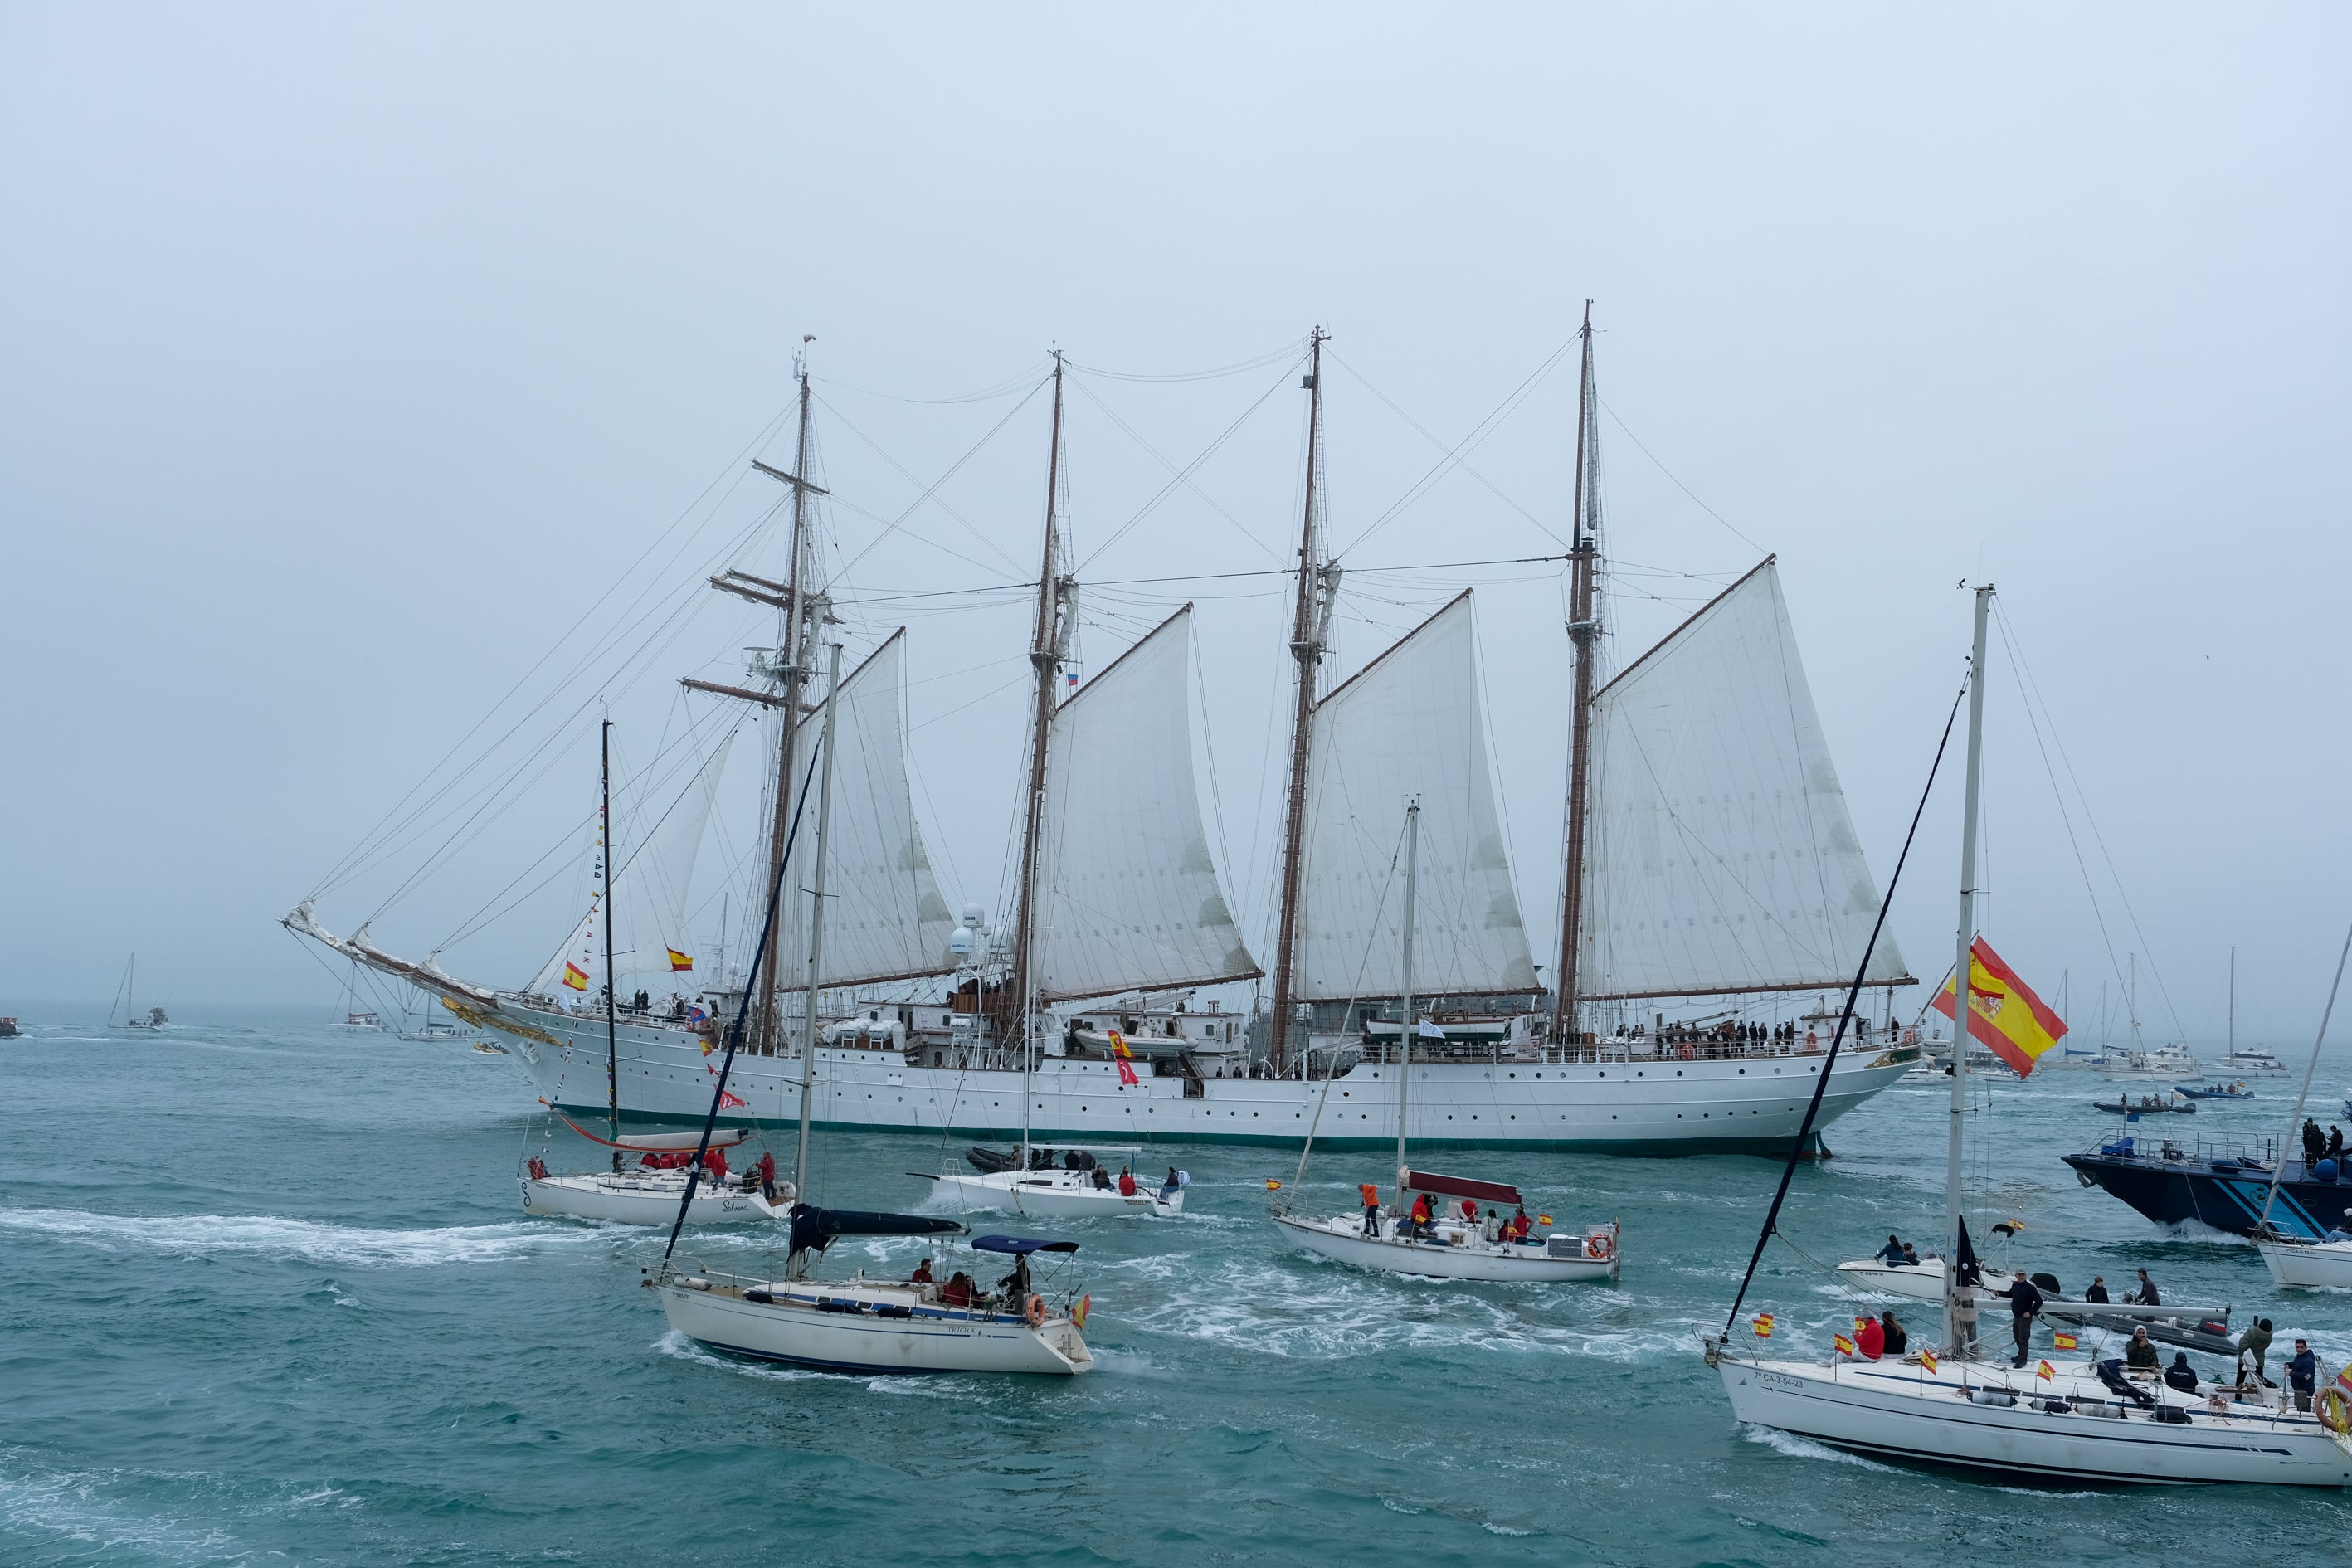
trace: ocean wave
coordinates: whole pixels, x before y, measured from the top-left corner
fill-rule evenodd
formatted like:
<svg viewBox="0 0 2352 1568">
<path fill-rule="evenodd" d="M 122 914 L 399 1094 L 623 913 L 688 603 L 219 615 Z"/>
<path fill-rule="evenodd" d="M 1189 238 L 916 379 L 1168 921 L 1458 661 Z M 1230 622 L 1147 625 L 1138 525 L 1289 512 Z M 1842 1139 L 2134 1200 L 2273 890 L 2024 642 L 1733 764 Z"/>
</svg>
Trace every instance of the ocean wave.
<svg viewBox="0 0 2352 1568">
<path fill-rule="evenodd" d="M 1743 1424 L 1741 1436 L 1748 1440 L 1792 1457 L 1839 1463 L 1885 1475 L 1904 1475 L 1907 1473 L 1893 1467 L 1779 1429 L 1752 1424 Z"/>
<path fill-rule="evenodd" d="M 269 1215 L 115 1215 L 51 1208 L 0 1208 L 0 1228 L 117 1251 L 145 1250 L 186 1257 L 231 1254 L 298 1259 L 319 1264 L 406 1267 L 495 1262 L 521 1257 L 558 1234 L 530 1222 L 403 1230 L 353 1227 Z"/>
<path fill-rule="evenodd" d="M 75 1556 L 111 1557 L 126 1552 L 156 1562 L 195 1564 L 249 1561 L 255 1552 L 221 1530 L 186 1527 L 171 1519 L 144 1516 L 121 1507 L 103 1494 L 104 1478 L 88 1474 L 40 1470 L 30 1474 L 0 1474 L 0 1527 L 11 1533 L 76 1543 Z"/>
</svg>

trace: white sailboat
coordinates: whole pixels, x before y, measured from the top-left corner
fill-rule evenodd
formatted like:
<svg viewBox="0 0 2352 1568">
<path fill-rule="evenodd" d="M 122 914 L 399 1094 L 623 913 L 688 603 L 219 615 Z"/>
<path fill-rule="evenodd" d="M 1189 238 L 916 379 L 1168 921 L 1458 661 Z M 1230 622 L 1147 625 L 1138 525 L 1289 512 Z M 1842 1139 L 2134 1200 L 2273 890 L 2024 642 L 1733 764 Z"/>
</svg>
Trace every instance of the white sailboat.
<svg viewBox="0 0 2352 1568">
<path fill-rule="evenodd" d="M 2252 1483 L 2341 1487 L 2352 1483 L 2352 1444 L 2313 1416 L 2237 1399 L 2224 1390 L 2200 1399 L 2171 1389 L 2156 1376 L 2126 1376 L 2118 1361 L 2042 1361 L 2032 1368 L 1983 1360 L 1976 1340 L 1978 1287 L 1966 1268 L 1947 1279 L 1945 1346 L 1896 1363 L 1873 1362 L 1842 1352 L 1819 1361 L 1766 1354 L 1762 1342 L 1734 1351 L 1728 1326 L 1706 1346 L 1737 1419 L 1884 1458 L 2038 1480 L 2124 1484 Z M 1979 783 L 1990 585 L 1977 589 L 1956 973 L 1968 973 L 1974 913 Z M 1960 1207 L 1965 1058 L 1954 1076 L 1948 1149 L 1947 1202 L 1952 1256 L 1969 1263 Z M 1778 1200 L 1757 1247 L 1759 1257 L 1777 1218 Z"/>
<path fill-rule="evenodd" d="M 134 952 L 129 959 L 124 978 L 119 986 L 116 1003 L 110 1007 L 110 1027 L 145 1032 L 159 1032 L 169 1025 L 169 1019 L 163 1006 L 152 1005 L 143 1015 L 135 1006 L 135 969 L 136 956 Z"/>
<path fill-rule="evenodd" d="M 1356 1267 L 1423 1277 L 1525 1282 L 1614 1279 L 1620 1269 L 1619 1227 L 1612 1222 L 1578 1233 L 1551 1229 L 1545 1215 L 1546 1234 L 1496 1234 L 1475 1219 L 1476 1204 L 1510 1205 L 1514 1223 L 1525 1218 L 1522 1198 L 1515 1185 L 1412 1171 L 1406 1161 L 1412 1047 L 1402 1042 L 1389 1066 L 1398 1081 L 1396 1201 L 1386 1215 L 1369 1200 L 1360 1214 L 1303 1217 L 1278 1201 L 1269 1215 L 1286 1238 L 1318 1255 Z M 1420 1017 L 1414 1004 L 1414 940 L 1419 898 L 1420 802 L 1407 804 L 1400 940 L 1401 1016 L 1417 1021 L 1414 1034 L 1442 1040 L 1442 1031 Z M 1463 1212 L 1442 1218 L 1424 1211 L 1428 1195 L 1463 1200 Z M 1386 902 L 1383 897 L 1371 906 L 1376 925 Z M 1298 1178 L 1302 1182 L 1312 1147 L 1301 1156 Z"/>
<path fill-rule="evenodd" d="M 2282 1287 L 2352 1289 L 2352 1208 L 2346 1209 L 2342 1222 L 2319 1239 L 2294 1236 L 2270 1223 L 2287 1161 L 2276 1160 L 2252 1239 L 2275 1282 Z M 2305 1110 L 2347 958 L 2352 956 L 2352 931 L 2348 932 L 2303 1083 L 2288 1118 L 2281 1147 L 2286 1147 L 2303 1123 Z"/>
<path fill-rule="evenodd" d="M 636 1155 L 644 1164 L 605 1172 L 551 1174 L 541 1156 L 531 1156 L 519 1179 L 522 1205 L 529 1215 L 645 1226 L 668 1226 L 677 1220 L 689 1184 L 687 1170 L 668 1164 L 670 1158 L 696 1151 L 701 1141 L 698 1133 L 639 1133 L 616 1141 L 611 1145 L 619 1155 Z M 684 1222 L 694 1226 L 764 1222 L 785 1217 L 790 1203 L 788 1193 L 779 1192 L 779 1203 L 772 1205 L 761 1194 L 755 1173 L 750 1171 L 723 1183 L 698 1180 Z M 714 1151 L 736 1147 L 753 1135 L 748 1128 L 715 1131 L 708 1146 Z"/>
</svg>

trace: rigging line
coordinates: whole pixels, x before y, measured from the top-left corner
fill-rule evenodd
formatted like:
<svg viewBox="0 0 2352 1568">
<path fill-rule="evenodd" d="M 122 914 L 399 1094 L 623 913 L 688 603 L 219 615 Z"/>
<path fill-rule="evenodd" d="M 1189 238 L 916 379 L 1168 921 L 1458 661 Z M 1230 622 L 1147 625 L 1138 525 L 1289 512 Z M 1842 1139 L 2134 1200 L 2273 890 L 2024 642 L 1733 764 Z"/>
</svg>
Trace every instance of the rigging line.
<svg viewBox="0 0 2352 1568">
<path fill-rule="evenodd" d="M 1467 468 L 1466 456 L 1507 419 L 1579 340 L 1572 337 L 1551 353 L 1453 447 L 1444 449 L 1444 456 L 1348 545 L 1331 553 L 1331 559 L 1339 559 L 1398 516 L 1454 467 Z M 1344 360 L 1339 362 L 1385 403 L 1391 401 Z M 1565 543 L 1552 530 L 1537 521 L 1537 526 L 1555 542 Z"/>
<path fill-rule="evenodd" d="M 835 578 L 845 574 L 929 500 L 1004 428 L 1051 380 L 1050 375 L 1037 380 L 1027 393 L 887 525 L 856 553 L 842 563 L 836 571 Z"/>
<path fill-rule="evenodd" d="M 1185 487 L 1224 519 L 1270 559 L 1280 561 L 1279 553 L 1266 545 L 1228 510 L 1186 475 L 1186 471 L 1159 451 L 1081 380 L 1076 384 L 1077 389 L 1106 415 L 1143 450 L 1171 472 L 1183 479 Z"/>
<path fill-rule="evenodd" d="M 928 548 L 936 550 L 984 572 L 997 570 L 993 564 L 975 558 L 919 533 L 901 518 L 895 521 L 842 497 L 834 497 L 834 500 L 843 509 L 884 525 L 886 531 L 896 530 Z M 846 602 L 856 602 L 849 597 L 856 592 L 854 588 L 842 587 L 835 590 Z M 845 565 L 836 568 L 831 579 L 832 584 L 839 584 L 846 569 Z M 950 511 L 950 515 L 961 523 L 962 520 Z"/>
<path fill-rule="evenodd" d="M 1123 372 L 1065 362 L 1068 369 L 1108 379 L 1140 383 L 1182 383 L 1221 378 L 1248 372 L 1299 353 L 1294 342 L 1286 344 L 1254 358 L 1218 368 L 1197 372 L 1157 374 Z"/>
<path fill-rule="evenodd" d="M 1444 441 L 1423 426 L 1400 405 L 1334 352 L 1327 351 L 1345 369 L 1402 419 L 1442 451 L 1446 450 Z M 1570 542 L 1561 539 L 1549 525 L 1505 492 L 1483 473 L 1464 460 L 1458 465 L 1507 505 L 1556 542 L 1567 546 Z M 1554 361 L 1567 352 L 1567 344 L 1551 357 Z"/>
<path fill-rule="evenodd" d="M 2054 716 L 2051 716 L 2050 738 L 2082 805 L 2084 818 L 2099 847 L 2126 913 L 2139 942 L 2141 951 L 2151 951 L 2122 879 L 2115 866 L 2112 854 L 2105 845 L 2095 816 L 2090 809 L 2087 794 L 2084 791 L 2056 728 Z M 2016 666 L 2031 687 L 2034 701 L 2040 704 L 2045 716 L 2049 715 L 2048 706 L 2040 690 L 2038 679 L 2026 661 L 2015 631 L 1996 600 L 1996 620 L 2000 627 L 2005 647 L 2011 653 Z M 2176 1037 L 2185 1041 L 2187 1035 L 2164 984 L 2162 968 L 2151 960 L 2151 973 L 2173 1023 Z"/>
<path fill-rule="evenodd" d="M 913 484 L 920 485 L 919 478 L 854 423 L 830 401 L 820 396 L 816 399 L 841 425 L 862 441 L 895 470 Z M 936 504 L 987 548 L 998 554 L 1016 573 L 1022 570 L 1021 566 L 944 500 L 940 500 Z"/>
<path fill-rule="evenodd" d="M 812 381 L 880 399 L 919 405 L 949 405 L 990 401 L 1010 395 L 1030 383 L 1039 373 L 1040 361 L 1034 358 L 1020 370 L 980 391 L 954 396 L 929 398 L 908 396 L 858 386 L 835 378 L 812 374 Z"/>
<path fill-rule="evenodd" d="M 1180 484 L 1189 482 L 1189 476 L 1218 451 L 1276 392 L 1284 388 L 1291 373 L 1306 358 L 1302 353 L 1232 423 L 1130 517 L 1072 569 L 1074 573 L 1083 573 L 1085 567 L 1103 553 L 1160 506 Z"/>
<path fill-rule="evenodd" d="M 1956 696 L 1916 807 L 1872 932 L 1852 982 L 1813 1091 L 1739 1288 L 1717 1342 L 1717 1349 L 1727 1341 L 1766 1248 L 1776 1231 L 1778 1218 L 1813 1128 L 1853 1015 L 1853 1007 L 1885 924 L 1964 698 L 1978 672 L 1972 668 Z M 1963 1033 L 1956 1029 L 1956 1051 L 1964 1051 Z"/>
<path fill-rule="evenodd" d="M 629 574 L 644 563 L 664 541 L 695 511 L 719 485 L 731 475 L 729 494 L 742 479 L 744 459 L 761 447 L 791 411 L 790 405 L 779 410 L 705 487 L 648 544 L 646 548 L 576 619 L 574 623 L 530 668 L 526 669 L 506 694 L 486 710 L 482 717 L 454 742 L 448 752 L 384 814 L 384 822 L 397 815 L 408 799 L 440 770 L 514 693 L 573 635 L 594 617 L 604 604 L 628 580 Z M 341 860 L 331 868 L 313 896 L 322 893 L 342 868 Z M 345 857 L 346 860 L 364 847 L 377 830 L 372 828 Z"/>
<path fill-rule="evenodd" d="M 1750 548 L 1761 551 L 1765 548 L 1740 531 L 1694 492 L 1653 453 L 1609 403 L 1596 393 L 1596 399 L 1626 437 L 1682 491 L 1712 518 Z"/>
</svg>

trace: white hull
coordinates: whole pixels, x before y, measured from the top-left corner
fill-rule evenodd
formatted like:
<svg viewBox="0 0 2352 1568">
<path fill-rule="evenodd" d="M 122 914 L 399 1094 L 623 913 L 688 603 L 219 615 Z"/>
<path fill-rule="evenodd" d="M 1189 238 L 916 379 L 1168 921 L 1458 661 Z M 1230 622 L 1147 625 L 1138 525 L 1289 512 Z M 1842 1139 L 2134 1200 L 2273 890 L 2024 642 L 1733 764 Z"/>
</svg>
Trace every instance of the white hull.
<svg viewBox="0 0 2352 1568">
<path fill-rule="evenodd" d="M 1599 1063 L 1414 1063 L 1409 1135 L 1416 1146 L 1555 1149 L 1617 1152 L 1786 1152 L 1800 1128 L 1822 1058 L 1800 1055 L 1715 1060 L 1641 1059 Z M 1394 1067 L 1359 1063 L 1324 1092 L 1323 1080 L 1145 1077 L 1133 1088 L 1120 1085 L 1114 1063 L 1046 1057 L 1034 1077 L 1028 1131 L 1034 1142 L 1206 1141 L 1297 1147 L 1313 1125 L 1318 1148 L 1392 1147 L 1397 1133 Z M 1014 1139 L 1023 1131 L 1021 1073 L 908 1065 L 898 1051 L 819 1047 L 812 1121 L 824 1130 L 911 1131 L 970 1138 Z M 716 1060 L 687 1029 L 625 1018 L 618 1029 L 620 1109 L 632 1117 L 691 1125 L 709 1112 Z M 513 1041 L 543 1099 L 566 1108 L 604 1113 L 605 1044 L 603 1022 L 508 1003 L 480 1019 Z M 730 1120 L 792 1126 L 800 1119 L 799 1061 L 793 1057 L 739 1057 L 730 1081 Z M 1913 1063 L 1909 1050 L 1841 1058 L 1818 1118 L 1822 1126 L 1895 1083 Z"/>
<path fill-rule="evenodd" d="M 1163 1202 L 1154 1191 L 1141 1190 L 1130 1197 L 1117 1190 L 1094 1187 L 1090 1173 L 1039 1171 L 932 1176 L 936 1192 L 953 1206 L 1018 1214 L 1031 1217 L 1060 1219 L 1138 1216 L 1173 1216 L 1183 1210 L 1184 1193 L 1179 1188 Z"/>
<path fill-rule="evenodd" d="M 2082 1363 L 2069 1363 L 2051 1381 L 1980 1363 L 1946 1363 L 1934 1374 L 1896 1363 L 1824 1364 L 1736 1359 L 1726 1355 L 1718 1365 L 1736 1418 L 1871 1456 L 1908 1462 L 1973 1468 L 2041 1480 L 2125 1484 L 2240 1483 L 2340 1487 L 2352 1483 L 2352 1455 L 2313 1419 L 2242 1405 L 2214 1415 L 2203 1402 L 2152 1386 L 2190 1416 L 2185 1426 L 2155 1421 L 2135 1407 L 2119 1418 L 2042 1408 L 2042 1401 L 2074 1396 L 2109 1409 L 2115 1398 Z M 2014 1389 L 2020 1403 L 2011 1407 L 1973 1404 L 1959 1385 L 1963 1371 L 1970 1387 Z"/>
<path fill-rule="evenodd" d="M 1878 1258 L 1841 1262 L 1836 1266 L 1842 1279 L 1846 1285 L 1885 1295 L 1942 1305 L 1945 1290 L 1945 1266 L 1942 1258 L 1930 1257 L 1915 1265 L 1890 1265 Z M 2071 1314 L 2088 1313 L 2144 1320 L 2183 1327 L 2226 1315 L 2227 1307 L 2165 1303 L 2153 1308 L 2128 1303 L 2096 1302 L 2045 1294 L 2045 1309 Z M 1999 1315 L 2006 1305 L 1995 1293 L 2008 1279 L 2007 1270 L 1987 1267 L 1983 1273 L 1988 1283 L 1981 1295 L 1987 1311 Z"/>
<path fill-rule="evenodd" d="M 2277 1284 L 2285 1287 L 2352 1289 L 2352 1243 L 2343 1242 L 2296 1244 L 2260 1241 L 2256 1245 Z"/>
<path fill-rule="evenodd" d="M 1891 1265 L 1879 1258 L 1842 1262 L 1836 1267 L 1847 1284 L 1891 1296 L 1941 1304 L 1945 1292 L 1945 1270 L 1941 1258 L 1924 1259 L 1917 1265 Z"/>
<path fill-rule="evenodd" d="M 1544 1246 L 1492 1245 L 1467 1240 L 1453 1243 L 1398 1238 L 1393 1219 L 1384 1219 L 1380 1238 L 1362 1235 L 1360 1215 L 1307 1218 L 1278 1215 L 1272 1217 L 1288 1239 L 1332 1261 L 1372 1270 L 1423 1277 L 1502 1282 L 1588 1282 L 1617 1279 L 1620 1258 L 1614 1247 L 1606 1258 L 1553 1257 Z"/>
<path fill-rule="evenodd" d="M 808 1281 L 751 1289 L 673 1279 L 656 1286 L 671 1327 L 708 1348 L 759 1360 L 859 1373 L 955 1372 L 1073 1375 L 1092 1370 L 1093 1361 L 1077 1327 L 1066 1317 L 1050 1316 L 1034 1327 L 1019 1316 L 939 1307 L 930 1293 L 910 1289 Z M 827 1310 L 821 1301 L 852 1310 Z"/>
<path fill-rule="evenodd" d="M 519 1178 L 524 1210 L 533 1215 L 667 1227 L 677 1220 L 683 1191 L 683 1178 L 638 1177 L 624 1173 Z M 756 1194 L 735 1190 L 715 1191 L 706 1184 L 698 1184 L 687 1223 L 696 1225 L 755 1223 L 783 1217 Z"/>
</svg>

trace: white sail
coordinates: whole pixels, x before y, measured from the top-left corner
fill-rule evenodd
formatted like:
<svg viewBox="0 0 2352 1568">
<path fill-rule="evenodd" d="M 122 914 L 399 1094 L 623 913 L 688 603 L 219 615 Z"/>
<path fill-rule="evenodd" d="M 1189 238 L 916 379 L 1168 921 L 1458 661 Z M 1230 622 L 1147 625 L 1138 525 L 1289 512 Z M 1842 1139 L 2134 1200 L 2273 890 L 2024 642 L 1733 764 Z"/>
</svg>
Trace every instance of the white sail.
<svg viewBox="0 0 2352 1568">
<path fill-rule="evenodd" d="M 1402 878 L 1392 874 L 1409 800 L 1422 804 L 1413 988 L 1420 996 L 1534 992 L 1537 980 L 1507 860 L 1487 759 L 1470 594 L 1465 592 L 1318 703 L 1314 714 L 1306 841 L 1297 919 L 1296 994 L 1307 1000 L 1392 996 L 1402 993 Z"/>
<path fill-rule="evenodd" d="M 939 973 L 952 966 L 948 949 L 953 925 L 915 822 L 904 743 L 902 695 L 903 627 L 843 679 L 836 712 L 823 984 L 838 986 Z M 780 979 L 787 990 L 807 984 L 808 929 L 818 803 L 812 789 L 785 879 Z M 802 721 L 795 754 L 804 760 L 814 757 L 824 729 L 822 704 Z"/>
<path fill-rule="evenodd" d="M 1049 735 L 1031 952 L 1041 995 L 1055 1000 L 1249 978 L 1259 973 L 1225 903 L 1203 830 L 1193 773 L 1188 689 L 1191 609 L 1187 605 L 1122 656 L 1053 712 Z"/>
<path fill-rule="evenodd" d="M 685 931 L 692 876 L 734 736 L 731 730 L 646 831 L 643 841 L 633 849 L 625 842 L 614 875 L 615 921 L 612 934 L 617 992 L 649 978 L 663 986 L 694 984 L 686 973 L 675 970 L 671 952 L 695 958 Z M 584 915 L 530 986 L 536 993 L 562 996 L 566 963 L 577 964 L 589 977 L 585 994 L 601 994 L 605 948 L 600 889 L 595 906 Z"/>
<path fill-rule="evenodd" d="M 1708 994 L 1850 984 L 1875 919 L 1879 900 L 1813 706 L 1772 559 L 1769 558 L 1594 695 L 1591 721 L 1591 776 L 1579 990 L 1585 997 Z M 1881 935 L 1867 978 L 1874 983 L 1903 980 L 1906 966 L 1891 934 Z"/>
</svg>

